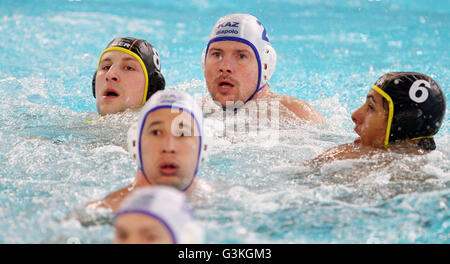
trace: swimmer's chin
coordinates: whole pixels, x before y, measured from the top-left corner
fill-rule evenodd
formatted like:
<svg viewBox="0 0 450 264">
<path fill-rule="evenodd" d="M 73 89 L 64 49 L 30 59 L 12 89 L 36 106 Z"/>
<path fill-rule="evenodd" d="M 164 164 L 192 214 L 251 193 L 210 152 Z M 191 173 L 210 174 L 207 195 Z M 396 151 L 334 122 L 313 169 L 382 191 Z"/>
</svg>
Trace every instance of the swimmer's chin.
<svg viewBox="0 0 450 264">
<path fill-rule="evenodd" d="M 141 110 L 142 106 L 135 106 L 131 107 L 128 107 L 116 109 L 112 109 L 100 110 L 98 109 L 97 111 L 100 116 L 104 116 L 120 114 L 134 113 L 138 113 Z"/>
<path fill-rule="evenodd" d="M 357 137 L 354 141 L 353 143 L 356 144 L 361 144 L 362 142 L 360 137 Z"/>
</svg>

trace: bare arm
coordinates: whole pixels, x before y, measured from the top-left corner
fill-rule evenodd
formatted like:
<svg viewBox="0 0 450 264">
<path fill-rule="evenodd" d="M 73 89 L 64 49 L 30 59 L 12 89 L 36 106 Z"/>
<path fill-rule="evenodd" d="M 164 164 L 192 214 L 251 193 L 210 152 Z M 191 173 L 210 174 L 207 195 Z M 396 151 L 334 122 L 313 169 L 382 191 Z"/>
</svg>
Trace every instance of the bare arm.
<svg viewBox="0 0 450 264">
<path fill-rule="evenodd" d="M 133 189 L 133 184 L 130 185 L 112 193 L 108 195 L 103 199 L 98 201 L 88 203 L 85 208 L 93 209 L 104 208 L 108 208 L 114 210 L 112 211 L 117 211 L 120 205 L 123 200 Z"/>
</svg>

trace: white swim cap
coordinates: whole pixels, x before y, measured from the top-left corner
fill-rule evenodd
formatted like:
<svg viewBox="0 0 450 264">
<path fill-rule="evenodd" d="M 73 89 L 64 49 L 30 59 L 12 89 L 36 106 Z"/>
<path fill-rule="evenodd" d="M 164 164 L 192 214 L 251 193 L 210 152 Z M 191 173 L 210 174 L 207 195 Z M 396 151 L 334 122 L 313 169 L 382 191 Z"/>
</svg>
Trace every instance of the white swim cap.
<svg viewBox="0 0 450 264">
<path fill-rule="evenodd" d="M 144 175 L 147 180 L 148 180 L 147 176 L 144 171 L 144 165 L 142 161 L 141 140 L 142 131 L 148 116 L 152 112 L 162 108 L 168 108 L 182 110 L 192 115 L 198 129 L 199 143 L 198 158 L 194 176 L 189 184 L 183 191 L 187 190 L 193 182 L 198 172 L 200 162 L 205 158 L 205 140 L 203 128 L 203 112 L 191 96 L 185 92 L 179 91 L 162 90 L 157 92 L 153 95 L 140 111 L 138 121 L 129 128 L 128 135 L 128 150 L 137 163 L 137 165 Z"/>
<path fill-rule="evenodd" d="M 255 91 L 247 101 L 251 100 L 258 91 L 263 88 L 271 77 L 275 69 L 276 63 L 276 53 L 270 43 L 266 30 L 260 21 L 254 16 L 247 14 L 230 14 L 219 19 L 216 23 L 210 34 L 207 46 L 202 55 L 202 67 L 204 70 L 209 47 L 212 43 L 220 41 L 236 41 L 246 44 L 252 48 L 255 54 L 258 64 L 258 83 Z"/>
<path fill-rule="evenodd" d="M 115 217 L 115 220 L 122 215 L 132 213 L 143 214 L 158 220 L 165 226 L 171 235 L 175 244 L 188 244 L 203 243 L 204 235 L 203 229 L 197 224 L 188 205 L 184 194 L 173 187 L 163 186 L 152 186 L 140 188 L 131 193 L 122 203 Z"/>
</svg>

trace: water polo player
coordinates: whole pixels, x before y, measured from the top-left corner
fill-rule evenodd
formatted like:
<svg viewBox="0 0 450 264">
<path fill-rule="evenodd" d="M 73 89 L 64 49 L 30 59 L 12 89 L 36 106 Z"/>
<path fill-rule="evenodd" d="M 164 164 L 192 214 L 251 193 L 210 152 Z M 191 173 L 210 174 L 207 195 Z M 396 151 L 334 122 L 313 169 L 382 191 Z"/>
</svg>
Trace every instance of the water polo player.
<svg viewBox="0 0 450 264">
<path fill-rule="evenodd" d="M 359 137 L 351 144 L 341 145 L 322 154 L 317 158 L 332 158 L 336 159 L 357 158 L 362 154 L 367 154 L 376 149 L 386 149 L 402 153 L 425 153 L 435 149 L 436 145 L 433 136 L 439 131 L 446 111 L 446 100 L 442 89 L 437 82 L 425 74 L 412 72 L 392 72 L 384 75 L 373 85 L 366 98 L 366 102 L 352 114 L 352 119 L 355 124 L 355 131 Z"/>
<path fill-rule="evenodd" d="M 115 234 L 114 243 L 121 244 L 194 244 L 203 243 L 204 233 L 200 226 L 196 222 L 190 210 L 185 197 L 183 193 L 171 187 L 163 186 L 152 186 L 138 189 L 127 197 L 121 205 L 115 217 L 114 225 L 115 229 Z"/>
<path fill-rule="evenodd" d="M 202 66 L 208 90 L 213 100 L 225 109 L 231 105 L 235 109 L 252 100 L 267 98 L 278 101 L 282 105 L 301 119 L 308 120 L 319 123 L 323 121 L 321 114 L 307 103 L 294 97 L 276 94 L 269 91 L 269 81 L 275 69 L 277 55 L 270 42 L 265 28 L 257 18 L 248 14 L 231 14 L 221 18 L 217 21 L 210 34 L 208 44 L 202 55 Z"/>
<path fill-rule="evenodd" d="M 128 133 L 128 150 L 136 161 L 138 168 L 134 183 L 107 196 L 104 200 L 90 204 L 89 208 L 108 207 L 116 211 L 123 198 L 135 189 L 143 186 L 166 185 L 174 187 L 181 191 L 189 193 L 195 186 L 199 166 L 205 153 L 206 148 L 203 130 L 203 113 L 192 97 L 186 93 L 177 91 L 157 91 L 140 111 L 137 123 L 132 125 Z"/>
<path fill-rule="evenodd" d="M 92 82 L 93 95 L 96 99 L 97 110 L 100 115 L 112 114 L 123 111 L 127 109 L 138 109 L 143 106 L 150 96 L 159 90 L 163 90 L 165 86 L 165 81 L 163 76 L 160 71 L 160 60 L 159 55 L 155 48 L 145 40 L 132 38 L 115 38 L 109 43 L 107 47 L 102 53 L 99 59 L 98 69 L 94 74 Z"/>
</svg>

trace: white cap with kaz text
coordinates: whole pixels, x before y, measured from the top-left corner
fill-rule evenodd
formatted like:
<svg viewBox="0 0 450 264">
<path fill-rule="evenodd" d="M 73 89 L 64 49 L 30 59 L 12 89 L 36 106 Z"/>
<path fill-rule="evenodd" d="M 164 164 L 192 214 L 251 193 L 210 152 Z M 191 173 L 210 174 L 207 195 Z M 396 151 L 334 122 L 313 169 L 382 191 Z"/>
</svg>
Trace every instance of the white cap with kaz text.
<svg viewBox="0 0 450 264">
<path fill-rule="evenodd" d="M 275 69 L 276 63 L 276 53 L 270 43 L 266 29 L 256 17 L 248 14 L 230 14 L 219 19 L 216 23 L 210 34 L 207 46 L 203 53 L 202 60 L 202 67 L 204 69 L 209 47 L 212 43 L 220 41 L 236 41 L 246 44 L 252 48 L 255 54 L 258 64 L 258 83 L 255 91 L 247 101 L 251 100 L 256 93 L 265 86 L 271 77 Z"/>
</svg>

